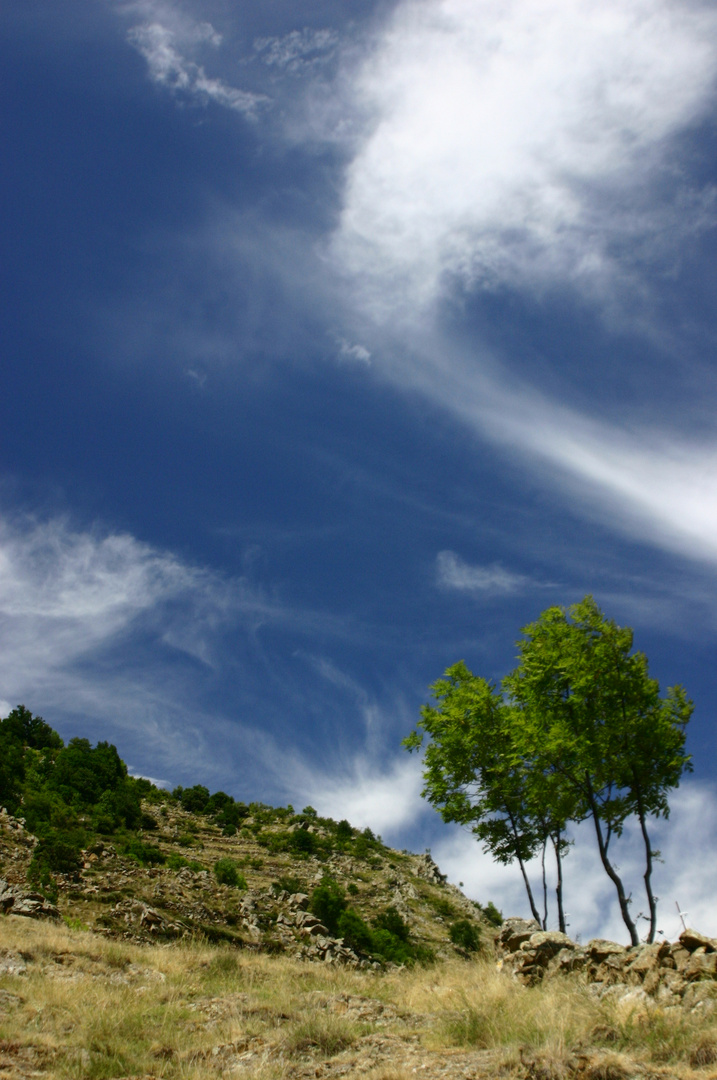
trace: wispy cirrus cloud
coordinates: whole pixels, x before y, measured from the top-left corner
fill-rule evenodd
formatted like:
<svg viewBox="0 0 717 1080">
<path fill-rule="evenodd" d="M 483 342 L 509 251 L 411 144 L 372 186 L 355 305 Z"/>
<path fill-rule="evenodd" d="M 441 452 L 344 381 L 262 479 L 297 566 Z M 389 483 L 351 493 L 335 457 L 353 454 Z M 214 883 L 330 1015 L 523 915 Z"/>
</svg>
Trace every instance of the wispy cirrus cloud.
<svg viewBox="0 0 717 1080">
<path fill-rule="evenodd" d="M 206 74 L 205 67 L 191 59 L 191 52 L 201 45 L 219 48 L 222 38 L 210 23 L 182 23 L 176 28 L 159 21 L 149 21 L 134 26 L 128 31 L 127 40 L 146 59 L 150 79 L 176 93 L 182 93 L 204 104 L 210 101 L 240 113 L 249 119 L 256 119 L 258 107 L 269 99 L 264 95 L 232 87 L 220 78 L 213 78 Z"/>
<path fill-rule="evenodd" d="M 257 38 L 252 45 L 256 55 L 268 66 L 290 74 L 305 74 L 311 69 L 324 64 L 333 57 L 339 42 L 339 34 L 330 28 L 316 29 L 306 27 L 301 30 L 294 30 L 283 36 Z"/>
<path fill-rule="evenodd" d="M 443 0 L 436 5 L 404 0 L 376 35 L 362 60 L 344 72 L 343 101 L 364 124 L 347 167 L 342 211 L 326 255 L 342 276 L 357 318 L 373 324 L 373 369 L 411 392 L 423 393 L 565 492 L 572 507 L 661 548 L 711 562 L 717 554 L 717 444 L 710 433 L 701 438 L 674 413 L 670 427 L 627 420 L 624 408 L 599 418 L 560 403 L 510 371 L 511 355 L 499 356 L 479 338 L 469 351 L 444 337 L 440 319 L 444 299 L 502 289 L 534 299 L 559 289 L 628 319 L 658 340 L 649 298 L 651 277 L 677 265 L 687 244 L 716 223 L 714 186 L 690 177 L 686 141 L 711 117 L 717 85 L 717 13 L 711 5 L 663 0 L 610 0 L 598 6 L 587 0 L 512 0 L 508 3 Z"/>
<path fill-rule="evenodd" d="M 510 572 L 496 564 L 489 566 L 470 565 L 454 552 L 446 550 L 438 553 L 436 560 L 436 583 L 443 588 L 478 594 L 499 594 L 512 593 L 525 588 L 533 583 L 527 576 Z"/>
</svg>

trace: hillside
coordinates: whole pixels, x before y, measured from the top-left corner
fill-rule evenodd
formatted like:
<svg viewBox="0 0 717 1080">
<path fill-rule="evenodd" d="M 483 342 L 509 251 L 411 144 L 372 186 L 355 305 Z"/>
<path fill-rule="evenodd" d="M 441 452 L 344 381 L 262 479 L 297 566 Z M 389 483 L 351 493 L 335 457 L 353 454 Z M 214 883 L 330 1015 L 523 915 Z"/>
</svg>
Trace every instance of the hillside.
<svg viewBox="0 0 717 1080">
<path fill-rule="evenodd" d="M 453 1080 L 503 1076 L 535 1080 L 717 1077 L 717 942 L 689 930 L 676 942 L 631 948 L 597 940 L 582 946 L 519 918 L 502 919 L 491 903 L 481 907 L 446 882 L 430 856 L 394 851 L 369 831 L 321 817 L 312 809 L 275 808 L 195 787 L 168 792 L 130 776 L 114 747 L 72 739 L 67 746 L 41 719 L 18 709 L 0 724 L 0 794 L 9 808 L 0 811 L 0 1031 L 0 1078 L 52 1077 L 290 1078 L 367 1076 L 371 1080 Z"/>
<path fill-rule="evenodd" d="M 488 942 L 500 916 L 491 904 L 484 910 L 446 882 L 428 854 L 419 856 L 390 849 L 370 831 L 321 817 L 309 806 L 300 811 L 237 801 L 222 791 L 211 794 L 202 785 L 166 792 L 143 779 L 131 778 L 114 746 L 73 738 L 66 747 L 56 732 L 21 706 L 0 723 L 0 798 L 7 806 L 0 817 L 0 876 L 11 886 L 33 888 L 66 919 L 107 936 L 135 941 L 174 941 L 192 936 L 249 949 L 363 966 L 414 963 L 477 950 L 483 938 Z"/>
</svg>

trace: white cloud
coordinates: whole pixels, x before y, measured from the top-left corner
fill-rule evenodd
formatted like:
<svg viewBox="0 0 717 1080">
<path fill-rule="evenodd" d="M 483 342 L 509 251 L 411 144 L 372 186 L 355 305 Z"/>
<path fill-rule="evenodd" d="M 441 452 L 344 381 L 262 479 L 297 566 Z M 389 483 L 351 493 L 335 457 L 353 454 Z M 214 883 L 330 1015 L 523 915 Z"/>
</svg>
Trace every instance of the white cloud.
<svg viewBox="0 0 717 1080">
<path fill-rule="evenodd" d="M 204 103 L 211 101 L 240 113 L 250 119 L 255 119 L 258 105 L 267 100 L 265 96 L 235 88 L 218 78 L 212 78 L 206 74 L 204 67 L 185 57 L 180 50 L 182 46 L 190 48 L 200 44 L 209 44 L 217 48 L 221 42 L 221 37 L 209 23 L 194 24 L 180 36 L 179 32 L 159 22 L 148 22 L 130 28 L 127 39 L 144 57 L 147 62 L 150 78 L 155 82 L 165 86 L 172 90 L 185 93 Z"/>
<path fill-rule="evenodd" d="M 328 28 L 320 29 L 303 28 L 302 30 L 294 30 L 284 36 L 259 38 L 254 41 L 253 48 L 262 61 L 269 66 L 294 74 L 304 73 L 308 69 L 324 63 L 334 54 L 339 38 L 338 32 Z"/>
<path fill-rule="evenodd" d="M 413 824 L 424 811 L 420 798 L 422 785 L 421 762 L 414 757 L 397 758 L 383 766 L 375 757 L 358 756 L 352 761 L 349 770 L 320 772 L 311 770 L 305 765 L 305 774 L 295 784 L 295 790 L 324 816 L 348 820 L 356 827 L 368 827 L 380 834 L 390 832 L 394 835 Z"/>
<path fill-rule="evenodd" d="M 688 779 L 671 799 L 672 811 L 669 821 L 654 823 L 650 830 L 654 845 L 661 850 L 663 862 L 655 865 L 653 880 L 658 903 L 658 927 L 669 940 L 677 939 L 682 928 L 675 904 L 689 912 L 686 922 L 710 935 L 717 935 L 717 915 L 713 901 L 717 888 L 717 792 L 713 786 Z M 583 941 L 599 936 L 626 942 L 627 932 L 620 915 L 615 889 L 600 865 L 593 829 L 587 822 L 577 830 L 575 846 L 564 860 L 565 902 L 571 936 L 579 935 Z M 494 862 L 467 832 L 456 831 L 433 847 L 433 856 L 452 882 L 464 881 L 466 893 L 481 903 L 492 899 L 505 914 L 529 915 L 528 902 L 517 865 L 504 867 Z M 644 850 L 638 828 L 627 828 L 623 839 L 613 841 L 620 872 L 627 889 L 633 893 L 632 912 L 633 918 L 646 909 L 642 881 Z M 542 911 L 539 859 L 529 867 L 537 905 Z M 549 926 L 557 926 L 554 899 L 554 883 L 551 879 L 549 902 L 552 915 Z M 647 924 L 640 920 L 637 926 L 642 935 Z"/>
<path fill-rule="evenodd" d="M 509 388 L 456 361 L 449 374 L 429 360 L 421 373 L 394 373 L 412 383 L 417 374 L 433 397 L 470 425 L 512 453 L 518 451 L 532 468 L 550 472 L 557 483 L 568 489 L 572 504 L 618 529 L 670 551 L 713 563 L 717 557 L 717 445 L 713 440 L 647 427 L 629 429 L 618 423 L 593 419 L 515 383 Z"/>
<path fill-rule="evenodd" d="M 447 550 L 439 552 L 436 559 L 437 579 L 438 585 L 445 588 L 477 593 L 509 593 L 524 588 L 531 583 L 529 578 L 505 570 L 497 564 L 486 567 L 471 565 L 462 560 L 456 553 Z"/>
<path fill-rule="evenodd" d="M 128 534 L 75 530 L 62 518 L 41 522 L 15 519 L 0 526 L 0 680 L 5 706 L 23 701 L 32 709 L 43 708 L 89 717 L 116 730 L 145 731 L 147 739 L 171 749 L 169 758 L 179 762 L 191 747 L 191 759 L 210 767 L 213 753 L 206 748 L 203 728 L 220 730 L 222 716 L 206 717 L 196 700 L 196 660 L 210 673 L 227 667 L 225 635 L 232 635 L 231 662 L 236 666 L 240 640 L 255 643 L 252 658 L 256 664 L 258 630 L 267 623 L 302 634 L 331 629 L 331 620 L 283 604 L 243 578 L 229 579 L 145 544 Z M 224 730 L 222 737 L 229 743 L 233 737 Z"/>
<path fill-rule="evenodd" d="M 350 107 L 365 116 L 368 133 L 348 169 L 341 222 L 333 241 L 333 254 L 347 274 L 356 279 L 373 314 L 381 318 L 410 313 L 436 299 L 444 276 L 458 277 L 473 288 L 506 283 L 542 288 L 547 281 L 584 283 L 590 290 L 621 273 L 618 254 L 628 242 L 651 240 L 667 220 L 673 228 L 692 228 L 704 209 L 699 195 L 691 214 L 689 192 L 681 191 L 679 208 L 660 200 L 656 188 L 670 167 L 671 139 L 704 117 L 712 101 L 717 64 L 717 12 L 707 5 L 661 0 L 469 0 L 404 0 L 377 38 L 373 50 L 349 80 Z"/>
<path fill-rule="evenodd" d="M 339 359 L 345 362 L 362 364 L 367 365 L 371 365 L 371 353 L 366 347 L 360 344 L 352 344 L 343 338 L 338 338 L 337 342 L 339 346 Z"/>
</svg>

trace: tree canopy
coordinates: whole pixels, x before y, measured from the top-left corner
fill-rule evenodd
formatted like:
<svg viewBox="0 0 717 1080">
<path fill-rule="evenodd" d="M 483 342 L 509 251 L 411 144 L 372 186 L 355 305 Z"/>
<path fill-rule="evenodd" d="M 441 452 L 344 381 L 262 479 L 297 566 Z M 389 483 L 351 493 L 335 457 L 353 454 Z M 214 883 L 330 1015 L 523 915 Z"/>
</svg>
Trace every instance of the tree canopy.
<svg viewBox="0 0 717 1080">
<path fill-rule="evenodd" d="M 645 852 L 644 884 L 647 900 L 650 942 L 656 931 L 656 899 L 652 888 L 653 852 L 648 829 L 649 819 L 669 815 L 668 796 L 692 764 L 685 750 L 685 729 L 693 708 L 683 688 L 675 685 L 661 697 L 658 682 L 650 677 L 646 656 L 633 650 L 633 632 L 608 619 L 590 596 L 569 608 L 551 607 L 523 630 L 517 665 L 499 687 L 472 673 L 463 662 L 454 665 L 432 686 L 434 704 L 423 707 L 417 728 L 403 743 L 410 750 L 419 749 L 427 736 L 423 793 L 445 820 L 467 825 L 498 861 L 519 863 L 534 918 L 540 919 L 525 864 L 539 852 L 543 852 L 543 926 L 548 922 L 544 852 L 550 843 L 557 862 L 557 903 L 560 929 L 565 929 L 562 894 L 562 858 L 568 847 L 567 826 L 591 819 L 602 865 L 615 886 L 622 916 L 634 945 L 640 941 L 629 897 L 612 857 L 611 842 L 622 835 L 626 821 L 634 816 L 639 824 Z"/>
</svg>

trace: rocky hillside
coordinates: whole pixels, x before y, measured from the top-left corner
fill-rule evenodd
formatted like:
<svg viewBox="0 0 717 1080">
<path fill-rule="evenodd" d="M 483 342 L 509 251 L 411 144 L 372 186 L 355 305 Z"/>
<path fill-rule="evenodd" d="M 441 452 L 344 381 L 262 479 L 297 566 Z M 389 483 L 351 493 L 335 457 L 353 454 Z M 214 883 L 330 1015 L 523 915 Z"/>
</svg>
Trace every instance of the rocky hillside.
<svg viewBox="0 0 717 1080">
<path fill-rule="evenodd" d="M 0 910 L 51 915 L 110 937 L 136 942 L 171 941 L 194 935 L 212 943 L 222 942 L 247 949 L 359 965 L 380 964 L 446 957 L 492 945 L 495 929 L 478 907 L 444 879 L 430 856 L 396 851 L 354 829 L 337 844 L 335 827 L 314 818 L 258 807 L 244 819 L 241 829 L 231 836 L 205 816 L 183 810 L 177 801 L 143 804 L 143 819 L 148 827 L 133 834 L 131 843 L 99 838 L 82 853 L 83 865 L 75 871 L 53 875 L 54 894 L 48 899 L 28 885 L 28 873 L 38 842 L 21 820 L 0 811 L 0 875 L 7 884 L 0 892 Z M 297 832 L 312 839 L 296 844 Z"/>
</svg>

